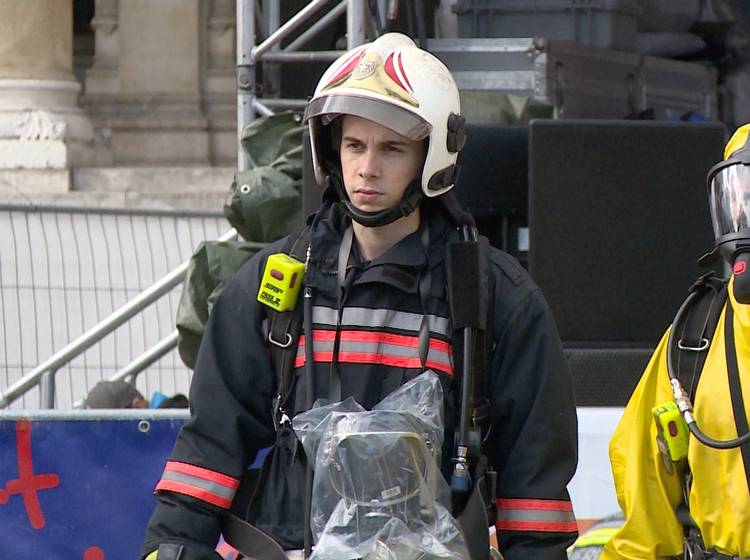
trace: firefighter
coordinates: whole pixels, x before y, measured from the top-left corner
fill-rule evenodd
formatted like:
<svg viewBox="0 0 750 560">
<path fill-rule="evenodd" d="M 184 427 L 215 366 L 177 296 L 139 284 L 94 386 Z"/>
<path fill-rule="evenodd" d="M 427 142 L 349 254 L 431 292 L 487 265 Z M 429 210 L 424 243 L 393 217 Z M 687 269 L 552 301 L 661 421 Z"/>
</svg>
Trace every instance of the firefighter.
<svg viewBox="0 0 750 560">
<path fill-rule="evenodd" d="M 698 282 L 655 351 L 626 408 L 610 443 L 610 455 L 618 501 L 627 519 L 606 546 L 600 558 L 610 560 L 619 559 L 690 558 L 724 559 L 750 557 L 750 449 L 747 443 L 747 417 L 750 398 L 750 271 L 746 271 L 750 247 L 750 230 L 736 218 L 739 210 L 750 198 L 750 147 L 747 142 L 750 125 L 744 125 L 735 132 L 726 146 L 723 159 L 708 174 L 708 194 L 716 244 L 711 254 L 731 264 L 733 272 L 726 288 L 709 277 Z M 713 313 L 716 318 L 713 333 L 707 326 Z M 707 302 L 703 311 L 697 312 L 698 300 Z M 697 335 L 689 331 L 691 324 L 699 325 Z M 698 358 L 705 361 L 702 367 L 695 365 Z"/>
<path fill-rule="evenodd" d="M 368 409 L 394 389 L 429 368 L 438 374 L 443 388 L 447 446 L 451 446 L 457 421 L 458 367 L 454 368 L 450 310 L 447 298 L 446 246 L 457 235 L 451 217 L 457 158 L 464 139 L 464 124 L 455 80 L 443 64 L 404 35 L 392 33 L 344 54 L 324 73 L 306 110 L 316 179 L 326 188 L 320 209 L 310 223 L 305 286 L 311 293 L 311 332 L 294 341 L 294 382 L 282 407 L 289 418 L 307 407 L 306 367 L 311 368 L 315 397 L 352 397 Z M 489 398 L 484 450 L 497 475 L 497 519 L 493 519 L 504 558 L 562 559 L 578 533 L 567 487 L 577 464 L 577 423 L 571 380 L 554 321 L 542 295 L 513 257 L 491 248 L 488 261 L 492 306 L 489 315 L 487 394 Z M 272 414 L 276 380 L 269 356 L 270 343 L 262 321 L 267 313 L 256 297 L 267 259 L 288 243 L 282 239 L 251 258 L 222 292 L 214 306 L 200 348 L 190 391 L 191 418 L 181 431 L 156 490 L 157 505 L 147 529 L 142 555 L 161 560 L 217 558 L 212 551 L 220 533 L 220 521 L 235 497 L 244 470 L 259 450 L 273 443 L 275 436 Z M 292 520 L 273 536 L 288 549 L 300 549 L 302 542 L 289 542 Z M 294 509 L 301 509 L 301 495 Z"/>
</svg>

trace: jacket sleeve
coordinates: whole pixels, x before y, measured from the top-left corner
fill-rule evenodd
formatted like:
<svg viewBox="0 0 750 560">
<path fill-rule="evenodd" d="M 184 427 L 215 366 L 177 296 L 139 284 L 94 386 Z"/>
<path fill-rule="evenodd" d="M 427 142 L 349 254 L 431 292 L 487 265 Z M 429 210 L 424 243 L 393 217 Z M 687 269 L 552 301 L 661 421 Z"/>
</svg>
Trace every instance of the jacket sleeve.
<svg viewBox="0 0 750 560">
<path fill-rule="evenodd" d="M 190 388 L 191 419 L 181 429 L 161 479 L 156 486 L 157 505 L 148 526 L 142 551 L 144 555 L 166 542 L 181 544 L 194 550 L 212 551 L 220 534 L 219 515 L 229 510 L 244 472 L 259 450 L 273 443 L 271 403 L 275 384 L 263 333 L 263 312 L 256 298 L 259 281 L 267 250 L 250 259 L 221 293 L 212 310 L 202 339 Z"/>
<path fill-rule="evenodd" d="M 567 487 L 577 467 L 577 419 L 571 378 L 551 312 L 539 289 L 523 278 L 510 294 L 516 294 L 511 306 L 495 305 L 494 336 L 495 346 L 491 355 L 490 378 L 490 430 L 486 439 L 488 456 L 498 473 L 496 530 L 501 551 L 506 560 L 528 558 L 557 560 L 567 558 L 566 549 L 577 538 L 577 526 Z M 495 296 L 502 297 L 502 286 Z"/>
<path fill-rule="evenodd" d="M 608 560 L 665 559 L 683 555 L 683 529 L 676 519 L 675 510 L 681 499 L 681 470 L 675 467 L 670 475 L 662 464 L 656 441 L 657 432 L 651 409 L 672 399 L 666 367 L 668 332 L 655 351 L 627 405 L 610 443 L 610 459 L 615 483 L 618 502 L 626 518 L 624 524 L 606 546 L 600 558 Z"/>
</svg>

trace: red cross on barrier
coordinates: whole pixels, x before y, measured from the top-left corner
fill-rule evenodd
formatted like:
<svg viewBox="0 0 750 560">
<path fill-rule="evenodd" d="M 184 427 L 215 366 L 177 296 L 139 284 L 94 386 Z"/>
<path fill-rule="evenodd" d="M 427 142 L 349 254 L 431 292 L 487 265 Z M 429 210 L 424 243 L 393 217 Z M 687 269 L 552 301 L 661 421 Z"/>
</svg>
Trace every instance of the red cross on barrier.
<svg viewBox="0 0 750 560">
<path fill-rule="evenodd" d="M 38 492 L 42 490 L 52 489 L 58 486 L 60 481 L 59 476 L 55 474 L 43 474 L 35 475 L 33 471 L 31 444 L 31 423 L 27 420 L 17 420 L 16 425 L 16 434 L 18 478 L 7 481 L 5 490 L 0 490 L 0 505 L 8 502 L 9 496 L 17 494 L 22 496 L 27 516 L 31 525 L 35 529 L 42 529 L 45 525 L 45 520 L 39 499 Z"/>
</svg>

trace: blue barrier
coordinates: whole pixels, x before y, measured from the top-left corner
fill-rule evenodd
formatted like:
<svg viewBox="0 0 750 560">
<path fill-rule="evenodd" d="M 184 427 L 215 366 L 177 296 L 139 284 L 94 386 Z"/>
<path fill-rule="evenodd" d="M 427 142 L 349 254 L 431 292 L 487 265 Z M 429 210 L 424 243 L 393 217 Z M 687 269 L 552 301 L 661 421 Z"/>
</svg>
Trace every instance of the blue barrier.
<svg viewBox="0 0 750 560">
<path fill-rule="evenodd" d="M 187 411 L 124 410 L 120 411 L 62 411 L 1 413 L 0 419 L 0 558 L 27 558 L 77 560 L 132 560 L 138 558 L 145 528 L 155 504 L 152 494 L 180 427 L 188 417 Z"/>
<path fill-rule="evenodd" d="M 148 410 L 88 411 L 0 411 L 0 559 L 24 558 L 66 560 L 133 560 L 138 558 L 146 525 L 155 505 L 152 493 L 180 428 L 189 415 L 187 410 Z M 580 460 L 578 470 L 569 487 L 578 521 L 588 523 L 618 510 L 607 453 L 608 442 L 623 409 L 578 408 Z M 217 548 L 226 559 L 234 558 L 233 550 L 223 542 Z M 267 450 L 262 450 L 254 466 L 258 468 Z"/>
</svg>

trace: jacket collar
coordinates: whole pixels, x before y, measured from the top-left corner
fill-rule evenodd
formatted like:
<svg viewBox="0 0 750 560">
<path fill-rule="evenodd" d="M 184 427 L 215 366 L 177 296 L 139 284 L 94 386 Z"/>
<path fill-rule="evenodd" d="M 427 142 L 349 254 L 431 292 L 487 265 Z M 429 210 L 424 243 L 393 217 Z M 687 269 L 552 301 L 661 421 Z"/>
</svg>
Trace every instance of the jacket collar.
<svg viewBox="0 0 750 560">
<path fill-rule="evenodd" d="M 371 261 L 365 261 L 355 243 L 349 258 L 348 268 L 355 267 L 361 269 L 354 282 L 355 285 L 370 283 L 384 283 L 408 293 L 417 293 L 419 274 L 427 265 L 432 269 L 439 266 L 445 259 L 445 246 L 449 233 L 449 225 L 439 209 L 439 204 L 427 205 L 424 209 L 419 230 L 407 236 L 381 256 Z M 336 203 L 325 202 L 311 224 L 311 266 L 307 273 L 307 281 L 309 285 L 332 296 L 336 296 L 339 245 L 345 228 L 349 227 L 350 221 Z M 429 244 L 427 252 L 423 245 L 424 228 L 429 231 Z"/>
</svg>

